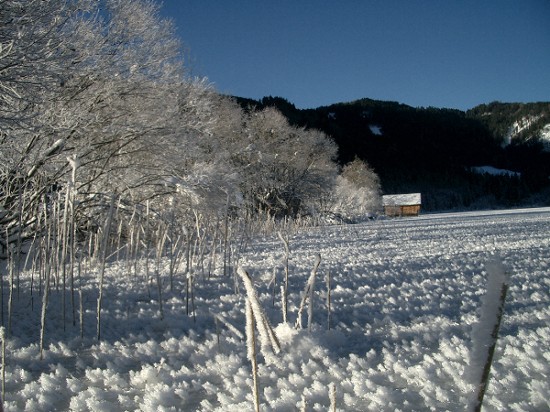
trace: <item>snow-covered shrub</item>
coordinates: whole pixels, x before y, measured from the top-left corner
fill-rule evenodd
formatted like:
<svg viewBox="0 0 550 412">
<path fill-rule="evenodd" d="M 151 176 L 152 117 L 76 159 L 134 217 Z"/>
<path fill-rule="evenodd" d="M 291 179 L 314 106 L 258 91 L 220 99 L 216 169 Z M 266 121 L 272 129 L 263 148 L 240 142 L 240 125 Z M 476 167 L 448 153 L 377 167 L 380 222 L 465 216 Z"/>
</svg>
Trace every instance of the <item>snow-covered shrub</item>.
<svg viewBox="0 0 550 412">
<path fill-rule="evenodd" d="M 356 222 L 365 220 L 381 211 L 382 206 L 380 180 L 372 168 L 365 162 L 357 158 L 344 166 L 341 173 L 337 178 L 334 190 L 331 211 L 349 221 Z"/>
</svg>

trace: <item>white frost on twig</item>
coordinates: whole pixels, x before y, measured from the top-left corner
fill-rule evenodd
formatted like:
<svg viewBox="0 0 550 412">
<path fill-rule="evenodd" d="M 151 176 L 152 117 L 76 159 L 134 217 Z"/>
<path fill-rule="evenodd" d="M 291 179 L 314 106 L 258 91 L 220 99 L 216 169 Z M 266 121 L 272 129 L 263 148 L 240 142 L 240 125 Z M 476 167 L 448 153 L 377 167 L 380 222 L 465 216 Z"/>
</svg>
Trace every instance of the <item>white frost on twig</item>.
<svg viewBox="0 0 550 412">
<path fill-rule="evenodd" d="M 504 308 L 504 300 L 509 279 L 509 273 L 503 264 L 501 258 L 496 256 L 486 263 L 487 279 L 487 287 L 485 295 L 481 298 L 481 305 L 479 321 L 472 327 L 472 348 L 470 356 L 470 364 L 469 373 L 465 376 L 475 387 L 479 386 L 488 363 L 491 351 L 491 347 L 495 345 L 497 339 L 500 322 Z"/>
<path fill-rule="evenodd" d="M 262 352 L 266 358 L 269 356 L 268 347 L 275 353 L 280 352 L 280 344 L 261 306 L 251 279 L 248 273 L 243 268 L 239 266 L 237 272 L 243 281 L 247 295 L 247 299 L 250 303 L 259 335 L 260 344 Z"/>
</svg>

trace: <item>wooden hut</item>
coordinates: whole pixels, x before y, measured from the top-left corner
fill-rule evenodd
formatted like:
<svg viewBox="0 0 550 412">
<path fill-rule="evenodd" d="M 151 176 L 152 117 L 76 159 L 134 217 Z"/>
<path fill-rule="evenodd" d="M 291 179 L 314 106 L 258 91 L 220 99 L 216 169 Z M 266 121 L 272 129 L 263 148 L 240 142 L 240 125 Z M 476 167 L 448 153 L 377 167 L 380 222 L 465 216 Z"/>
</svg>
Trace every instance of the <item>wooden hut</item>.
<svg viewBox="0 0 550 412">
<path fill-rule="evenodd" d="M 385 215 L 393 217 L 400 216 L 419 216 L 421 205 L 421 193 L 410 193 L 408 194 L 403 194 L 383 195 L 383 203 Z"/>
</svg>

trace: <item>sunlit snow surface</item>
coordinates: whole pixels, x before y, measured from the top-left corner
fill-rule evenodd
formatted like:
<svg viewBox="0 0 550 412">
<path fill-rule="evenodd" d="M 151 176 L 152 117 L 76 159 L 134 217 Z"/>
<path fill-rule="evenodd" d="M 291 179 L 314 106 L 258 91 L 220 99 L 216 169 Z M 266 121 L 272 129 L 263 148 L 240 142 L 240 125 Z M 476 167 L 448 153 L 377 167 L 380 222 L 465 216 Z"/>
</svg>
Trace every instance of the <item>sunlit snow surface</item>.
<svg viewBox="0 0 550 412">
<path fill-rule="evenodd" d="M 239 261 L 254 279 L 260 301 L 278 335 L 282 350 L 278 355 L 258 358 L 261 409 L 265 411 L 299 411 L 304 396 L 309 411 L 329 411 L 329 384 L 336 385 L 336 406 L 338 411 L 464 411 L 472 395 L 468 372 L 472 329 L 479 317 L 480 302 L 486 288 L 485 264 L 497 253 L 511 273 L 510 286 L 487 394 L 484 403 L 484 411 L 550 411 L 550 208 L 522 211 L 429 215 L 413 218 L 375 221 L 359 225 L 321 227 L 290 233 L 290 268 L 289 325 L 282 324 L 280 289 L 283 273 L 284 246 L 277 236 L 250 239 Z M 73 326 L 70 308 L 65 333 L 59 313 L 59 292 L 51 290 L 45 358 L 40 362 L 38 349 L 40 305 L 37 289 L 32 313 L 27 277 L 22 277 L 21 295 L 15 300 L 13 335 L 6 347 L 6 411 L 136 411 L 252 411 L 251 367 L 246 355 L 245 339 L 244 288 L 235 294 L 235 278 L 216 275 L 209 279 L 197 274 L 195 295 L 196 320 L 186 314 L 183 274 L 178 277 L 176 291 L 170 292 L 165 274 L 164 319 L 159 319 L 156 285 L 144 283 L 143 276 L 129 278 L 125 265 L 113 263 L 108 269 L 104 302 L 102 342 L 95 341 L 96 327 L 97 272 L 89 272 L 84 280 L 85 338 L 80 341 L 78 324 Z M 307 316 L 304 316 L 304 330 L 293 329 L 301 294 L 319 252 L 322 258 L 315 284 L 312 332 L 307 332 Z M 331 331 L 327 330 L 326 273 L 332 277 Z M 276 268 L 277 285 L 269 284 Z"/>
</svg>

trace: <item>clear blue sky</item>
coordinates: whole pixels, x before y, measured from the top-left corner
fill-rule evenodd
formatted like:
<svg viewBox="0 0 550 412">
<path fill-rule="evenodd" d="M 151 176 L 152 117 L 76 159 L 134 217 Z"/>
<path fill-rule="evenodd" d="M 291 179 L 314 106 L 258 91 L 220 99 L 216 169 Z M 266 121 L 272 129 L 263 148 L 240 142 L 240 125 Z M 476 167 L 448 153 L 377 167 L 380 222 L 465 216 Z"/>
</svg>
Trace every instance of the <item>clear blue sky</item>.
<svg viewBox="0 0 550 412">
<path fill-rule="evenodd" d="M 550 0 L 331 0 L 163 0 L 163 15 L 173 19 L 187 52 L 187 65 L 193 75 L 208 77 L 218 91 L 222 93 L 257 99 L 268 95 L 284 97 L 300 108 L 310 108 L 367 97 L 374 99 L 396 101 L 414 106 L 429 106 L 465 109 L 493 101 L 516 102 L 550 101 Z"/>
</svg>

